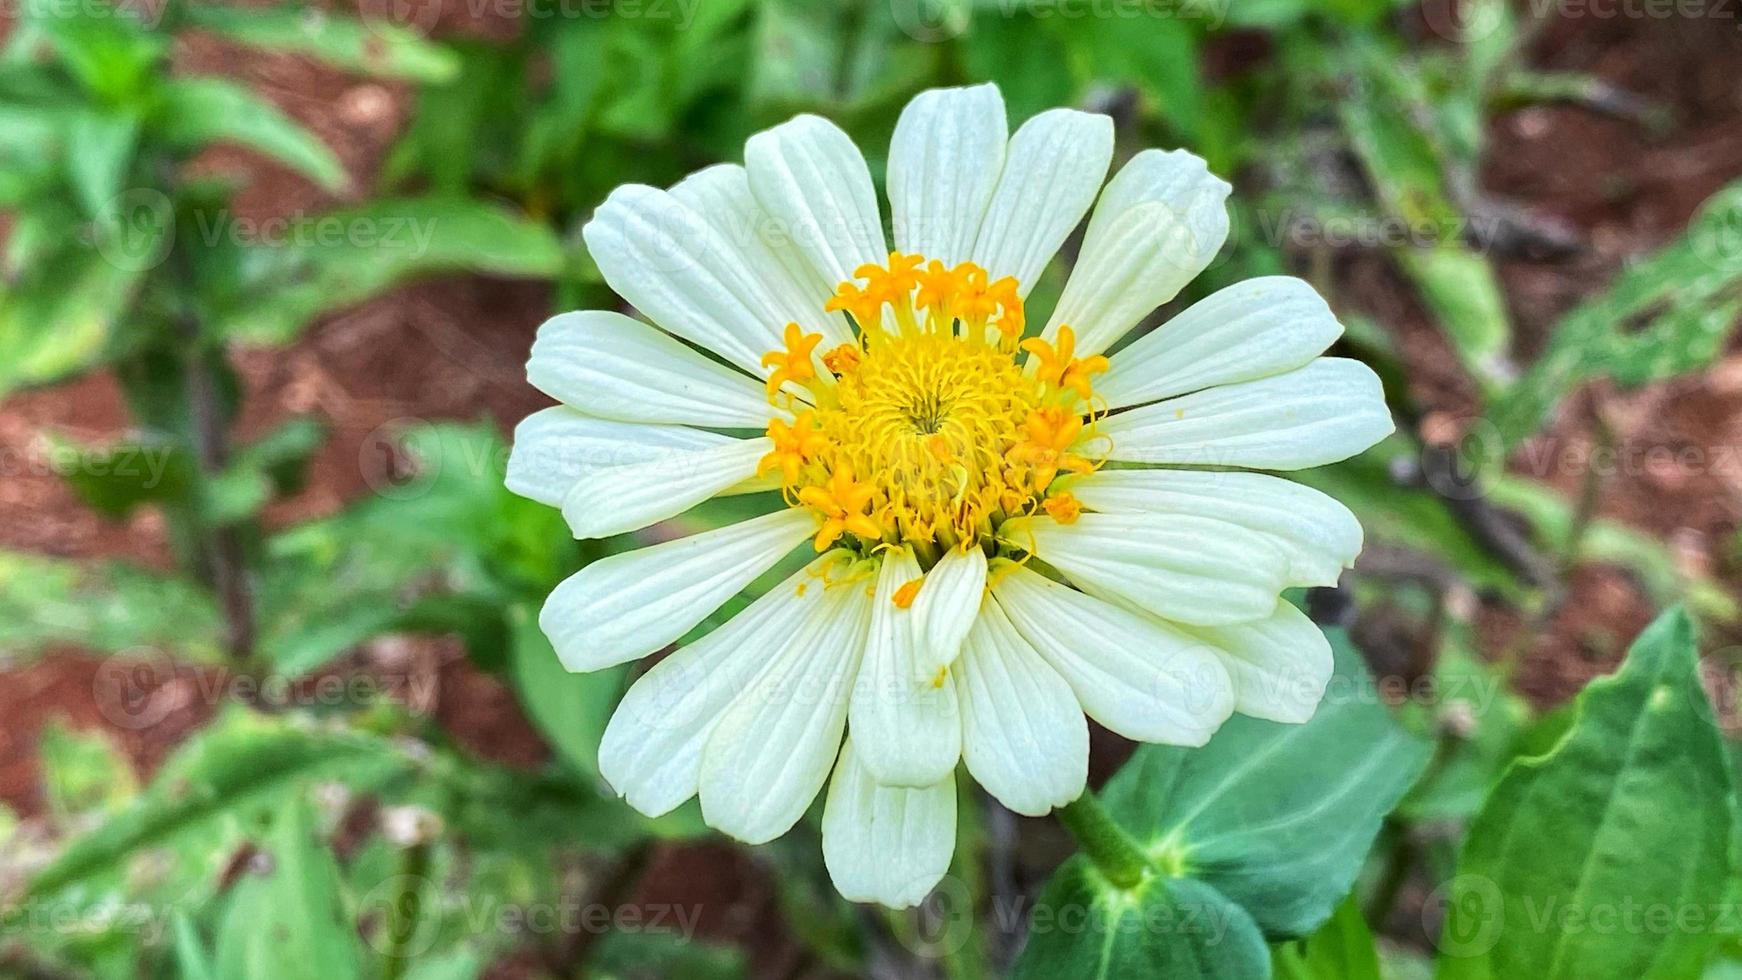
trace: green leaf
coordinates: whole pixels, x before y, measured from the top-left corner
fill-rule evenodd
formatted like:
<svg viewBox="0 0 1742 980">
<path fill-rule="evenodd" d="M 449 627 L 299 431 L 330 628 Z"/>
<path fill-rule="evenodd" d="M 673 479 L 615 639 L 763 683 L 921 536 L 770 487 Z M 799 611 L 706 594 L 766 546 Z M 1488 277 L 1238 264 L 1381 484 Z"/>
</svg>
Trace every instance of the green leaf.
<svg viewBox="0 0 1742 980">
<path fill-rule="evenodd" d="M 93 877 L 120 874 L 129 855 L 142 848 L 168 846 L 173 840 L 199 837 L 257 810 L 277 811 L 287 793 L 311 780 L 343 777 L 356 789 L 412 765 L 404 751 L 390 741 L 360 732 L 319 728 L 296 720 L 270 719 L 236 708 L 218 719 L 166 761 L 148 788 L 125 809 L 87 835 L 72 842 L 29 881 L 25 894 L 39 898 Z"/>
<path fill-rule="evenodd" d="M 338 866 L 330 850 L 316 835 L 312 811 L 302 792 L 296 792 L 274 821 L 271 839 L 235 885 L 219 930 L 215 958 L 219 975 L 257 980 L 332 980 L 359 976 L 360 962 L 357 934 L 345 915 L 340 896 Z"/>
<path fill-rule="evenodd" d="M 295 6 L 272 8 L 235 8 L 196 3 L 185 8 L 189 24 L 251 46 L 303 55 L 346 70 L 425 83 L 451 82 L 459 71 L 459 58 L 441 46 L 428 41 L 411 29 L 377 19 L 366 22 L 319 8 Z"/>
<path fill-rule="evenodd" d="M 1438 495 L 1426 489 L 1399 485 L 1391 466 L 1414 455 L 1403 437 L 1393 436 L 1360 455 L 1339 463 L 1296 473 L 1293 478 L 1333 496 L 1359 515 L 1369 543 L 1383 543 L 1419 552 L 1449 565 L 1475 588 L 1502 591 L 1517 589 L 1516 576 L 1467 530 Z"/>
<path fill-rule="evenodd" d="M 64 248 L 32 270 L 33 275 L 0 291 L 0 349 L 7 353 L 0 361 L 0 397 L 20 386 L 45 384 L 93 367 L 103 360 L 114 332 L 141 281 L 142 266 L 130 261 L 112 261 L 115 253 L 102 243 L 96 248 Z M 145 236 L 150 241 L 158 240 L 159 229 Z"/>
<path fill-rule="evenodd" d="M 1685 602 L 1694 613 L 1732 623 L 1742 614 L 1736 598 L 1725 587 L 1708 576 L 1690 573 L 1663 540 L 1614 520 L 1601 518 L 1589 521 L 1575 545 L 1572 539 L 1575 526 L 1575 505 L 1554 488 L 1520 476 L 1501 473 L 1490 478 L 1487 489 L 1493 502 L 1521 516 L 1530 526 L 1538 542 L 1547 550 L 1579 562 L 1609 563 L 1625 568 L 1637 576 L 1648 593 L 1662 605 Z M 1526 447 L 1522 456 L 1525 466 L 1532 467 L 1533 453 Z"/>
<path fill-rule="evenodd" d="M 1273 959 L 1275 976 L 1281 980 L 1381 980 L 1380 962 L 1374 938 L 1363 917 L 1358 902 L 1352 896 L 1340 904 L 1330 920 L 1317 932 L 1305 940 L 1277 948 Z"/>
<path fill-rule="evenodd" d="M 1390 812 L 1426 764 L 1430 747 L 1402 730 L 1380 704 L 1359 655 L 1340 630 L 1329 634 L 1338 658 L 1337 671 L 1315 716 L 1303 725 L 1287 725 L 1236 715 L 1201 749 L 1145 744 L 1105 786 L 1102 800 L 1163 870 L 1209 884 L 1243 907 L 1271 939 L 1305 936 L 1317 929 L 1349 891 L 1386 814 Z"/>
<path fill-rule="evenodd" d="M 627 931 L 613 930 L 601 939 L 589 960 L 590 974 L 605 978 L 682 977 L 686 980 L 742 980 L 749 975 L 746 953 L 741 948 L 690 939 L 672 931 Z"/>
<path fill-rule="evenodd" d="M 563 759 L 580 772 L 592 778 L 598 778 L 598 748 L 606 726 L 622 692 L 628 665 L 584 674 L 571 673 L 564 668 L 537 623 L 533 610 L 521 605 L 510 612 L 512 671 L 513 681 L 527 713 Z"/>
<path fill-rule="evenodd" d="M 1467 822 L 1478 810 L 1509 764 L 1525 751 L 1525 734 L 1533 719 L 1527 701 L 1507 688 L 1505 676 L 1481 659 L 1467 625 L 1449 624 L 1433 671 L 1437 712 L 1430 724 L 1444 732 L 1440 756 L 1399 807 L 1399 814 L 1409 822 L 1448 821 Z"/>
<path fill-rule="evenodd" d="M 78 114 L 73 120 L 69 139 L 71 150 L 67 155 L 68 172 L 79 200 L 87 215 L 94 217 L 103 216 L 118 195 L 124 190 L 139 131 L 139 118 L 131 113 L 88 110 Z"/>
<path fill-rule="evenodd" d="M 1687 373 L 1709 365 L 1721 352 L 1742 311 L 1742 181 L 1734 182 L 1710 197 L 1682 236 L 1646 260 L 1628 266 L 1604 293 L 1580 305 L 1556 326 L 1547 348 L 1492 410 L 1491 418 L 1506 450 L 1536 431 L 1563 397 L 1587 380 L 1608 375 L 1633 387 Z"/>
<path fill-rule="evenodd" d="M 1575 725 L 1549 754 L 1516 763 L 1493 792 L 1470 831 L 1453 880 L 1440 945 L 1444 954 L 1442 978 L 1536 977 L 1551 980 L 1604 976 L 1652 980 L 1696 976 L 1725 925 L 1716 915 L 1733 869 L 1734 792 L 1721 736 L 1699 677 L 1692 621 L 1678 608 L 1661 616 L 1638 638 L 1618 673 L 1594 682 L 1580 695 Z M 1650 927 L 1665 910 L 1672 927 Z"/>
<path fill-rule="evenodd" d="M 217 976 L 204 943 L 192 921 L 185 911 L 178 909 L 172 915 L 172 926 L 174 933 L 174 948 L 177 967 L 182 980 L 216 980 Z"/>
<path fill-rule="evenodd" d="M 221 649 L 219 616 L 208 594 L 193 583 L 117 563 L 78 562 L 0 551 L 0 635 L 5 636 L 7 653 L 24 654 L 57 645 L 74 645 L 96 652 L 174 650 L 191 660 L 215 659 Z M 119 701 L 114 706 L 125 713 L 130 707 Z M 99 688 L 99 699 L 108 694 Z"/>
<path fill-rule="evenodd" d="M 1129 892 L 1107 882 L 1087 859 L 1079 854 L 1061 866 L 1036 900 L 1030 915 L 1027 943 L 1011 973 L 1018 980 L 1090 977 L 1099 978 L 1157 977 L 1172 980 L 1213 980 L 1269 977 L 1270 955 L 1261 932 L 1248 914 L 1213 887 L 1188 878 L 1149 877 Z"/>
<path fill-rule="evenodd" d="M 191 455 L 181 447 L 166 440 L 133 443 L 104 448 L 85 447 L 63 440 L 55 440 L 53 451 L 57 472 L 77 493 L 84 503 L 105 516 L 116 518 L 124 517 L 140 506 L 153 503 L 180 504 L 190 502 L 198 491 L 199 477 Z"/>
<path fill-rule="evenodd" d="M 269 249 L 241 248 L 234 255 L 232 293 L 211 298 L 214 313 L 229 336 L 249 343 L 280 344 L 290 341 L 319 314 L 356 304 L 411 278 L 455 272 L 511 277 L 552 278 L 560 272 L 565 261 L 561 244 L 549 227 L 480 202 L 444 198 L 387 199 L 305 220 L 288 229 L 285 246 Z M 258 299 L 263 291 L 271 291 L 271 302 Z"/>
<path fill-rule="evenodd" d="M 332 193 L 343 189 L 350 183 L 342 163 L 326 145 L 291 118 L 243 86 L 215 77 L 174 78 L 164 83 L 160 110 L 150 123 L 155 135 L 173 146 L 193 152 L 213 143 L 231 143 L 252 149 L 285 164 Z"/>
<path fill-rule="evenodd" d="M 74 731 L 57 719 L 43 729 L 38 749 L 46 798 L 51 810 L 62 824 L 88 814 L 112 813 L 125 805 L 137 792 L 137 782 L 130 764 L 112 739 L 97 731 Z"/>
<path fill-rule="evenodd" d="M 1345 58 L 1355 64 L 1357 74 L 1349 80 L 1350 91 L 1336 101 L 1345 131 L 1389 217 L 1412 240 L 1393 249 L 1405 272 L 1415 281 L 1467 368 L 1482 380 L 1496 385 L 1509 380 L 1510 327 L 1498 279 L 1489 260 L 1463 243 L 1464 216 L 1453 200 L 1446 183 L 1446 154 L 1435 134 L 1424 130 L 1415 120 L 1433 116 L 1433 105 L 1415 74 L 1392 47 L 1375 43 L 1355 43 L 1345 49 Z"/>
</svg>

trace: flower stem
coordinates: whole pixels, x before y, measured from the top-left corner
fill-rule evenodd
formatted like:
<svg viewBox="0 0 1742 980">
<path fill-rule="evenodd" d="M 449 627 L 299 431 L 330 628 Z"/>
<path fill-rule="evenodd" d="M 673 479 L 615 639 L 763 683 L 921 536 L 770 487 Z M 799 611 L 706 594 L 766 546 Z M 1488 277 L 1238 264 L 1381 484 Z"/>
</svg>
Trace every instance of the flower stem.
<svg viewBox="0 0 1742 980">
<path fill-rule="evenodd" d="M 1056 811 L 1057 818 L 1077 842 L 1080 848 L 1109 882 L 1122 889 L 1131 889 L 1139 883 L 1150 868 L 1149 861 L 1135 840 L 1111 818 L 1092 791 L 1086 790 L 1078 799 Z"/>
</svg>

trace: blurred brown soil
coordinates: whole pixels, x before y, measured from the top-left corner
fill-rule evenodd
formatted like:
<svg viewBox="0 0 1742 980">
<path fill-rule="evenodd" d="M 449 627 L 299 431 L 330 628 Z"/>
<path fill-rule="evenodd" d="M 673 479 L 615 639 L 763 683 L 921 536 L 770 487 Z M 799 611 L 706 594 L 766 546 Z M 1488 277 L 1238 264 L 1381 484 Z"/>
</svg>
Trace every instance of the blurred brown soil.
<svg viewBox="0 0 1742 980">
<path fill-rule="evenodd" d="M 1622 264 L 1671 240 L 1705 197 L 1742 171 L 1742 33 L 1731 23 L 1586 19 L 1550 24 L 1530 54 L 1536 68 L 1589 72 L 1674 109 L 1678 125 L 1664 137 L 1576 106 L 1528 108 L 1494 119 L 1481 182 L 1486 194 L 1574 228 L 1585 249 L 1569 258 L 1503 258 L 1499 264 L 1517 326 L 1519 357 L 1534 355 L 1559 314 L 1602 288 Z M 328 422 L 332 439 L 316 457 L 306 491 L 271 508 L 266 519 L 276 526 L 333 512 L 367 491 L 358 457 L 371 431 L 395 419 L 492 419 L 505 430 L 544 401 L 524 383 L 521 365 L 550 299 L 541 286 L 462 277 L 413 285 L 323 321 L 287 351 L 238 351 L 247 397 L 237 436 L 256 435 L 290 416 L 312 413 Z M 259 54 L 199 37 L 177 49 L 182 68 L 245 80 L 320 135 L 344 159 L 356 186 L 337 201 L 292 174 L 243 152 L 212 153 L 200 166 L 247 178 L 236 213 L 252 219 L 311 212 L 367 197 L 382 159 L 410 112 L 406 87 L 353 78 L 294 57 Z M 54 716 L 112 733 L 143 775 L 212 710 L 196 698 L 142 730 L 117 725 L 101 711 L 101 661 L 69 652 L 0 673 L 0 801 L 28 816 L 42 811 L 34 749 L 41 725 Z M 1567 445 L 1589 444 L 1598 414 L 1624 444 L 1734 446 L 1742 423 L 1742 352 L 1708 375 L 1629 394 L 1602 387 L 1570 401 L 1545 438 Z M 1520 683 L 1541 704 L 1560 701 L 1612 664 L 1653 611 L 1637 584 L 1617 569 L 1586 568 L 1571 577 L 1569 599 L 1523 647 Z M 1597 510 L 1673 542 L 1690 567 L 1709 569 L 1733 585 L 1741 581 L 1734 553 L 1742 473 L 1710 470 L 1621 472 L 1603 483 Z M 674 895 L 705 905 L 704 934 L 746 941 L 757 949 L 757 967 L 779 972 L 796 969 L 766 871 L 735 848 L 701 846 L 660 850 L 640 888 L 643 902 Z M 116 524 L 91 515 L 50 473 L 27 465 L 0 480 L 0 547 L 75 558 L 113 558 L 168 567 L 162 523 L 149 513 Z M 1338 263 L 1343 294 L 1394 331 L 1410 370 L 1413 395 L 1426 412 L 1461 417 L 1471 412 L 1471 388 L 1424 312 L 1386 259 L 1363 253 Z M 426 659 L 440 680 L 433 715 L 466 749 L 509 765 L 536 767 L 548 754 L 507 690 L 443 640 L 414 640 L 396 654 Z M 37 440 L 50 431 L 97 443 L 122 436 L 128 420 L 114 379 L 101 375 L 7 399 L 0 411 L 0 460 L 35 460 Z M 1489 653 L 1509 645 L 1524 627 L 1509 612 L 1488 606 L 1476 618 Z M 456 3 L 440 21 L 442 30 L 497 35 L 512 29 L 499 22 L 468 22 Z M 1097 773 L 1122 749 L 1113 738 L 1097 738 Z M 1580 477 L 1555 470 L 1543 478 L 1576 493 Z M 496 976 L 529 975 L 518 961 L 501 964 Z M 340 669 L 376 669 L 373 652 Z"/>
</svg>

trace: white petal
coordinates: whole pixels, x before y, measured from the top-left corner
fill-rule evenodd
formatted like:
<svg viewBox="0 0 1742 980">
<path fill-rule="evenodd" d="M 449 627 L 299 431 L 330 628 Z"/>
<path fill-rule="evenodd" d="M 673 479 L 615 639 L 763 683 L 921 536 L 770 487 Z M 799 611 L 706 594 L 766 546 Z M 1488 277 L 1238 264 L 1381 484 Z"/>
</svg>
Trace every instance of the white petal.
<svg viewBox="0 0 1742 980">
<path fill-rule="evenodd" d="M 563 405 L 531 413 L 516 428 L 504 483 L 514 493 L 559 508 L 574 485 L 584 477 L 603 468 L 628 465 L 664 458 L 672 454 L 710 450 L 731 441 L 729 436 L 675 425 L 647 425 L 594 418 Z"/>
<path fill-rule="evenodd" d="M 773 450 L 773 442 L 766 437 L 742 440 L 734 439 L 704 450 L 673 452 L 644 462 L 601 469 L 581 478 L 568 493 L 562 505 L 563 514 L 576 539 L 600 538 L 636 530 L 675 516 L 754 477 L 759 461 Z"/>
<path fill-rule="evenodd" d="M 765 274 L 750 269 L 746 251 L 726 240 L 702 215 L 666 191 L 640 185 L 623 185 L 614 190 L 583 229 L 583 239 L 610 287 L 665 330 L 716 353 L 760 379 L 768 374 L 759 361 L 766 352 L 784 347 L 781 307 L 762 285 Z"/>
<path fill-rule="evenodd" d="M 922 678 L 931 679 L 948 667 L 961 652 L 963 642 L 979 613 L 987 580 L 987 561 L 983 550 L 977 545 L 968 549 L 951 548 L 927 574 L 913 605 L 920 632 L 920 652 L 917 665 Z"/>
<path fill-rule="evenodd" d="M 720 719 L 704 748 L 698 792 L 706 824 L 748 844 L 764 843 L 786 832 L 803 814 L 824 783 L 835 762 L 847 716 L 848 691 L 858 666 L 872 601 L 857 582 L 826 589 L 813 614 Z"/>
<path fill-rule="evenodd" d="M 1364 363 L 1340 358 L 1321 358 L 1300 369 L 1258 380 L 1216 387 L 1107 416 L 1097 424 L 1098 440 L 1090 444 L 1090 451 L 1110 459 L 1140 462 L 1290 470 L 1324 465 L 1353 456 L 1384 439 L 1394 428 L 1378 377 Z"/>
<path fill-rule="evenodd" d="M 905 107 L 895 129 L 890 148 L 887 181 L 896 250 L 924 255 L 952 266 L 968 258 L 1003 167 L 1008 131 L 1003 101 L 995 84 L 928 90 L 914 97 Z"/>
<path fill-rule="evenodd" d="M 882 787 L 859 761 L 851 737 L 843 747 L 827 795 L 822 825 L 824 862 L 840 894 L 850 901 L 879 903 L 897 909 L 920 904 L 947 872 L 956 843 L 956 791 L 953 773 L 925 788 Z"/>
<path fill-rule="evenodd" d="M 1301 611 L 1285 601 L 1270 618 L 1226 627 L 1189 629 L 1224 654 L 1221 661 L 1232 677 L 1236 712 L 1283 723 L 1303 723 L 1312 717 L 1333 673 L 1333 652 L 1322 631 Z"/>
<path fill-rule="evenodd" d="M 1066 109 L 1052 109 L 1034 116 L 1019 128 L 1008 143 L 1003 171 L 973 248 L 973 260 L 987 269 L 993 280 L 1010 274 L 1018 278 L 1020 294 L 1026 295 L 1095 198 L 1111 162 L 1114 132 L 1110 117 Z"/>
<path fill-rule="evenodd" d="M 859 740 L 863 762 L 880 783 L 897 786 L 928 786 L 953 770 L 960 755 L 961 724 L 954 689 L 938 672 L 923 677 L 919 665 L 918 626 L 914 609 L 898 607 L 892 599 L 902 585 L 921 576 L 921 569 L 909 550 L 896 548 L 887 552 L 878 575 L 862 667 L 851 695 L 851 729 Z"/>
<path fill-rule="evenodd" d="M 753 380 L 711 360 L 651 326 L 614 312 L 583 311 L 557 315 L 540 326 L 527 367 L 529 381 L 543 392 L 590 415 L 633 422 L 678 423 L 717 427 L 764 428 L 775 411 L 768 403 L 763 387 Z"/>
<path fill-rule="evenodd" d="M 997 602 L 987 602 L 966 642 L 962 656 L 952 673 L 958 692 L 963 718 L 963 757 L 970 772 L 985 789 L 1013 812 L 1037 817 L 1080 796 L 1087 780 L 1088 732 L 1083 710 L 1070 686 L 1015 629 Z"/>
<path fill-rule="evenodd" d="M 1359 521 L 1347 507 L 1320 491 L 1274 476 L 1253 472 L 1152 469 L 1103 470 L 1061 482 L 1087 508 L 1100 512 L 1144 514 L 1161 523 L 1181 514 L 1208 518 L 1260 532 L 1285 553 L 1288 565 L 1286 585 L 1335 586 L 1343 569 L 1351 567 L 1362 546 L 1363 533 Z"/>
<path fill-rule="evenodd" d="M 556 586 L 540 612 L 540 625 L 567 669 L 583 673 L 643 657 L 678 639 L 816 530 L 816 518 L 803 509 L 789 508 L 736 524 L 594 561 Z"/>
<path fill-rule="evenodd" d="M 1125 407 L 1214 386 L 1257 379 L 1302 367 L 1326 350 L 1342 333 L 1342 327 L 1318 292 L 1302 280 L 1282 275 L 1246 280 L 1213 293 L 1139 339 L 1113 357 L 1108 371 L 1095 382 L 1095 390 L 1111 408 Z"/>
<path fill-rule="evenodd" d="M 1087 513 L 1064 525 L 1047 516 L 1008 520 L 999 531 L 1000 539 L 1027 550 L 1062 571 L 1085 592 L 1125 606 L 1137 613 L 1202 625 L 1219 625 L 1266 617 L 1275 610 L 1288 562 L 1278 547 L 1261 535 L 1237 526 L 1198 517 Z"/>
<path fill-rule="evenodd" d="M 777 220 L 793 248 L 809 261 L 819 279 L 831 286 L 851 279 L 853 270 L 867 262 L 882 264 L 888 256 L 876 194 L 864 158 L 849 136 L 833 123 L 813 115 L 803 115 L 752 136 L 746 144 L 745 157 L 750 186 L 760 204 Z"/>
<path fill-rule="evenodd" d="M 1134 156 L 1108 184 L 1087 230 L 1077 263 L 1042 336 L 1050 341 L 1062 323 L 1073 327 L 1080 357 L 1103 351 L 1153 310 L 1174 296 L 1209 264 L 1227 236 L 1228 220 L 1225 203 L 1231 186 L 1208 173 L 1202 160 L 1183 151 L 1146 150 Z"/>
<path fill-rule="evenodd" d="M 1134 740 L 1184 745 L 1203 745 L 1234 709 L 1231 683 L 1217 653 L 1207 644 L 1176 629 L 1111 605 L 1025 568 L 1017 568 L 997 579 L 993 594 L 1018 631 L 1071 686 L 1087 714 L 1111 730 Z"/>
<path fill-rule="evenodd" d="M 696 794 L 704 744 L 721 714 L 815 612 L 825 593 L 819 576 L 846 556 L 837 550 L 820 557 L 713 631 L 662 659 L 633 684 L 610 719 L 599 748 L 600 771 L 609 784 L 637 810 L 652 817 L 664 814 Z"/>
<path fill-rule="evenodd" d="M 794 250 L 785 232 L 754 196 L 744 167 L 733 164 L 717 164 L 692 174 L 669 190 L 673 197 L 697 210 L 728 241 L 745 252 L 747 269 L 758 276 L 774 303 L 779 325 L 795 321 L 808 333 L 822 333 L 825 339 L 819 349 L 826 350 L 854 339 L 843 315 L 823 312 L 823 306 L 836 284 L 823 282 L 812 265 Z"/>
</svg>

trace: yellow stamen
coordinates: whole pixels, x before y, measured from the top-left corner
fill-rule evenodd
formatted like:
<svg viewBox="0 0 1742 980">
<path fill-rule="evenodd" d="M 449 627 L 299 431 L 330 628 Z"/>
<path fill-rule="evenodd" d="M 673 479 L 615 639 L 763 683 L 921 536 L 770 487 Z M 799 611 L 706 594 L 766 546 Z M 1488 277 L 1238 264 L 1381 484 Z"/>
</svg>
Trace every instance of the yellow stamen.
<svg viewBox="0 0 1742 980">
<path fill-rule="evenodd" d="M 787 323 L 784 333 L 785 350 L 768 351 L 761 359 L 762 366 L 775 368 L 767 380 L 767 394 L 771 400 L 787 381 L 803 383 L 816 377 L 812 360 L 812 352 L 822 338 L 821 334 L 804 334 L 797 323 Z"/>
<path fill-rule="evenodd" d="M 827 445 L 827 441 L 817 429 L 814 411 L 808 410 L 798 413 L 791 426 L 779 418 L 771 419 L 766 433 L 776 446 L 758 462 L 757 475 L 761 476 L 777 468 L 781 471 L 783 483 L 789 485 L 798 482 L 800 468 L 808 461 L 818 455 Z"/>
<path fill-rule="evenodd" d="M 861 357 L 861 350 L 857 345 L 844 343 L 830 350 L 823 355 L 823 361 L 826 368 L 836 375 L 846 374 L 859 364 Z"/>
<path fill-rule="evenodd" d="M 1074 331 L 1067 325 L 1060 325 L 1055 344 L 1034 337 L 1021 343 L 1021 349 L 1033 355 L 1038 366 L 1037 377 L 1044 383 L 1059 391 L 1074 391 L 1080 400 L 1087 401 L 1093 396 L 1090 376 L 1107 370 L 1109 362 L 1105 356 L 1097 355 L 1079 359 L 1074 357 L 1075 347 Z"/>
<path fill-rule="evenodd" d="M 892 601 L 898 608 L 907 609 L 911 607 L 918 593 L 923 582 L 923 578 L 914 578 L 900 585 L 892 596 Z"/>
<path fill-rule="evenodd" d="M 813 542 L 819 551 L 847 537 L 847 548 L 875 568 L 878 547 L 910 546 L 927 562 L 947 547 L 989 548 L 1004 520 L 1044 512 L 1068 523 L 1081 508 L 1069 493 L 1045 494 L 1059 472 L 1090 472 L 1095 465 L 1071 448 L 1086 443 L 1093 423 L 1075 404 L 1092 397 L 1091 376 L 1105 367 L 1105 358 L 1074 358 L 1075 338 L 1067 326 L 1054 341 L 1021 344 L 1040 361 L 1037 371 L 1025 372 L 1015 352 L 1026 324 L 1021 290 L 1013 276 L 993 279 L 985 268 L 967 261 L 951 267 L 913 254 L 891 253 L 886 264 L 866 264 L 854 270 L 855 281 L 840 283 L 825 308 L 850 312 L 859 328 L 857 342 L 838 345 L 821 356 L 829 388 L 790 423 L 773 419 L 767 430 L 775 448 L 760 462 L 759 473 L 779 472 L 791 503 L 814 510 L 821 524 Z M 811 355 L 820 337 L 802 334 L 796 325 L 787 327 L 786 350 L 769 353 L 771 393 L 783 382 L 813 379 Z M 920 588 L 918 579 L 897 590 L 897 605 L 911 604 Z M 884 303 L 894 312 L 895 332 L 883 329 Z"/>
<path fill-rule="evenodd" d="M 820 553 L 844 533 L 850 532 L 867 541 L 876 541 L 882 537 L 882 531 L 875 520 L 865 513 L 876 491 L 872 485 L 855 481 L 850 467 L 843 466 L 831 475 L 826 486 L 808 486 L 799 491 L 800 501 L 820 512 L 825 518 L 812 544 Z"/>
<path fill-rule="evenodd" d="M 1060 524 L 1070 524 L 1076 521 L 1081 512 L 1081 503 L 1070 491 L 1059 491 L 1048 496 L 1043 503 L 1044 510 Z"/>
</svg>

